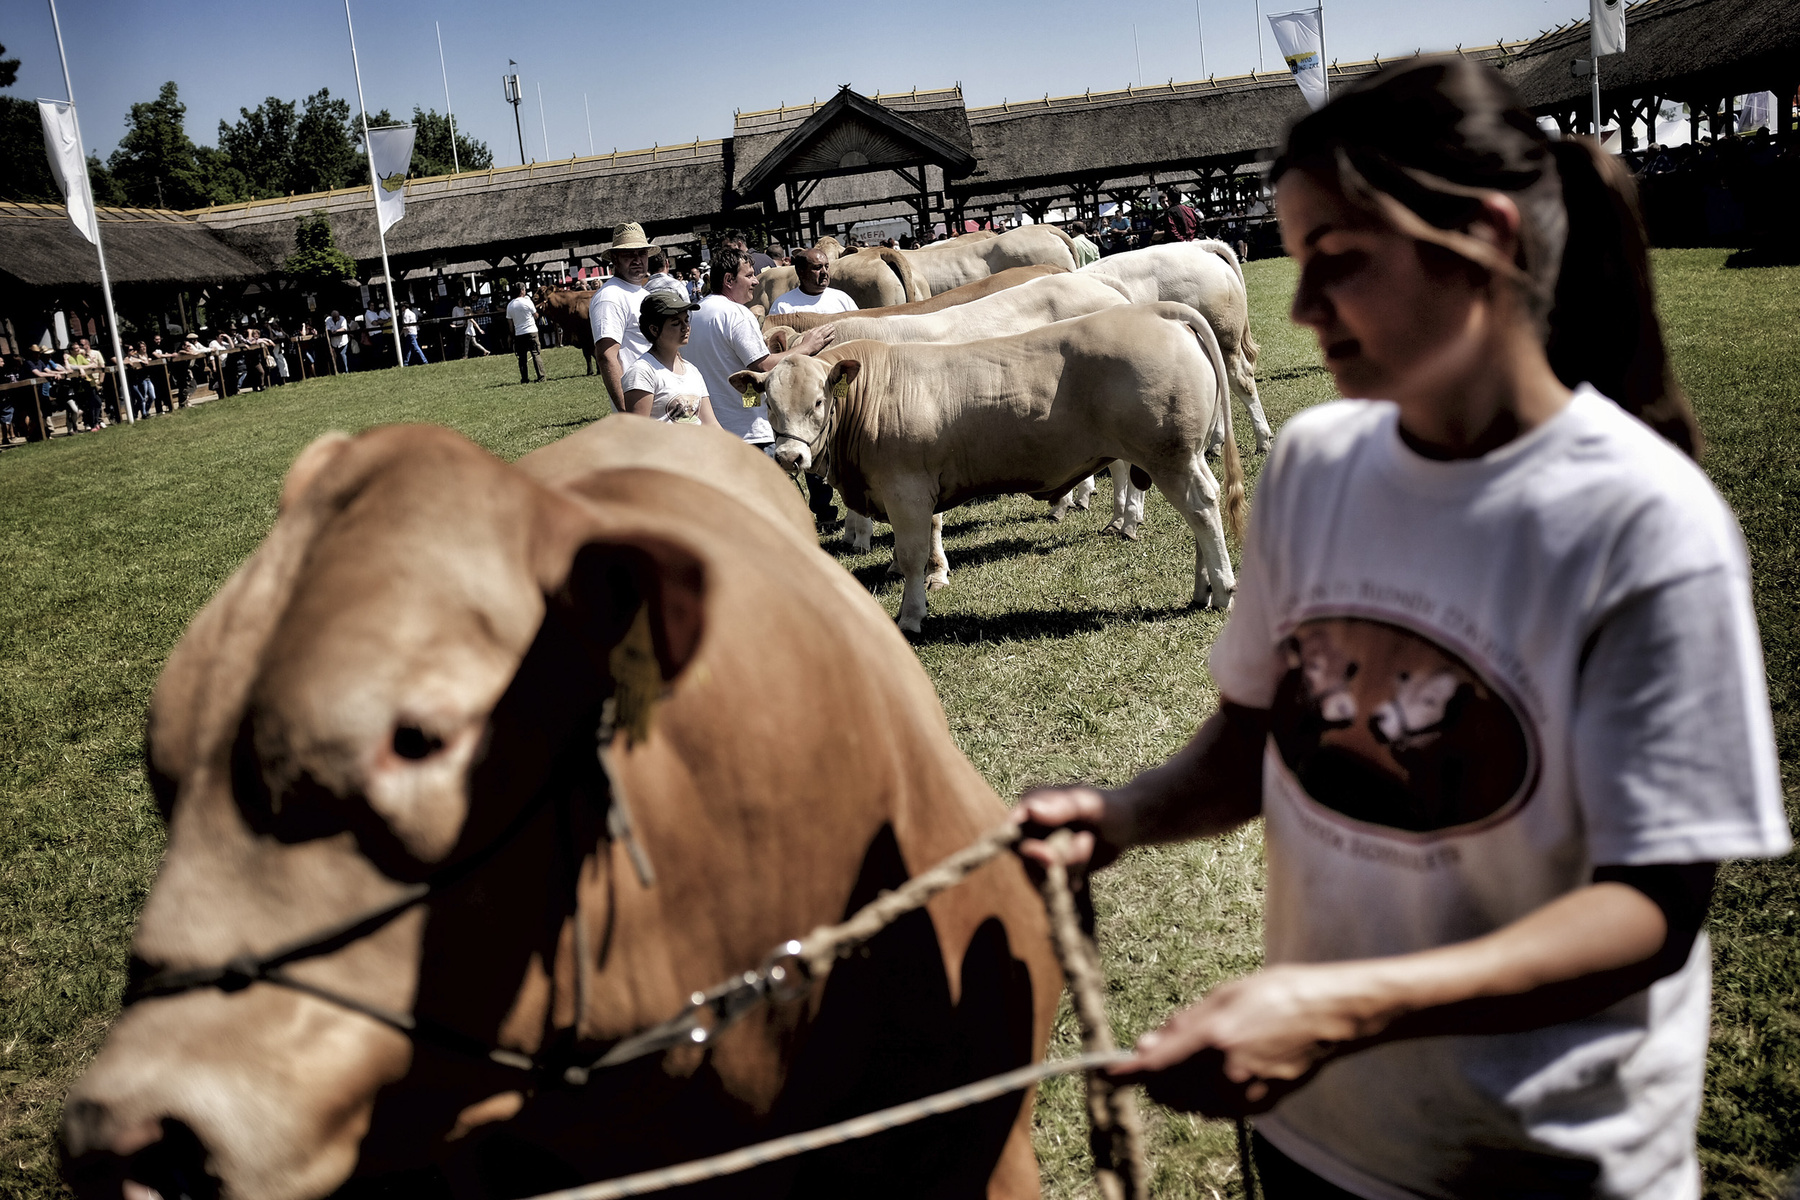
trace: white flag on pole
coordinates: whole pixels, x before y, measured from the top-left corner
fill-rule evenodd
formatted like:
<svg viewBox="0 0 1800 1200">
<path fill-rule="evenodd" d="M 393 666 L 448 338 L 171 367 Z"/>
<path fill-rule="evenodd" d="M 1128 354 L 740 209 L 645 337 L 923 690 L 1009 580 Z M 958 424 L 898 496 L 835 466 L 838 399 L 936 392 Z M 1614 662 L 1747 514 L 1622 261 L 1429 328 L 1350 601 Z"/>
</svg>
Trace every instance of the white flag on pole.
<svg viewBox="0 0 1800 1200">
<path fill-rule="evenodd" d="M 85 158 L 77 136 L 73 106 L 67 103 L 39 99 L 38 104 L 51 172 L 64 196 L 70 219 L 80 233 L 91 243 L 97 244 L 99 237 Z"/>
<path fill-rule="evenodd" d="M 1590 0 L 1591 34 L 1591 52 L 1595 57 L 1626 52 L 1625 0 Z"/>
<path fill-rule="evenodd" d="M 381 232 L 385 232 L 404 217 L 405 211 L 405 186 L 414 144 L 415 128 L 410 125 L 369 129 L 369 144 L 376 182 L 375 196 Z"/>
<path fill-rule="evenodd" d="M 1311 108 L 1316 110 L 1326 102 L 1328 96 L 1321 30 L 1318 10 L 1305 10 L 1279 14 L 1269 14 L 1268 19 L 1281 52 Z"/>
</svg>

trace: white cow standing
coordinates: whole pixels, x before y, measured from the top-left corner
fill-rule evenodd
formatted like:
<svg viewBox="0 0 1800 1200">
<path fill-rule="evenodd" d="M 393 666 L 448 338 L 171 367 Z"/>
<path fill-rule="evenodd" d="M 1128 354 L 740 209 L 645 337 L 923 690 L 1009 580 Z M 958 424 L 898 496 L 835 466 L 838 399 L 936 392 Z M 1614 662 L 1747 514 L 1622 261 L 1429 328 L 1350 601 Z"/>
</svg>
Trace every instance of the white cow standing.
<svg viewBox="0 0 1800 1200">
<path fill-rule="evenodd" d="M 1242 268 L 1235 252 L 1222 241 L 1206 239 L 1161 244 L 1102 258 L 1081 269 L 1081 274 L 1092 274 L 1116 281 L 1136 302 L 1171 301 L 1186 304 L 1201 313 L 1215 329 L 1233 393 L 1248 409 L 1255 429 L 1257 453 L 1267 453 L 1273 435 L 1262 408 L 1253 370 L 1260 351 L 1251 333 Z M 1215 442 L 1223 434 L 1215 429 Z"/>
<path fill-rule="evenodd" d="M 891 344 L 921 342 L 961 343 L 1011 335 L 1131 302 L 1123 285 L 1109 278 L 1068 273 L 1043 277 L 939 313 L 882 317 L 839 316 L 832 322 L 838 343 L 867 339 Z M 1143 493 L 1130 485 L 1127 464 L 1115 462 L 1112 467 L 1114 483 L 1114 514 L 1110 529 L 1116 528 L 1132 539 L 1143 517 Z M 872 547 L 873 521 L 852 510 L 846 514 L 842 543 L 854 553 L 868 553 Z M 769 347 L 777 352 L 787 349 L 792 337 L 786 330 L 778 328 L 768 331 Z M 1052 512 L 1053 519 L 1061 520 L 1067 509 L 1067 496 Z M 1091 479 L 1084 482 L 1089 495 L 1094 489 Z"/>
<path fill-rule="evenodd" d="M 895 558 L 905 581 L 898 622 L 905 632 L 921 631 L 928 587 L 948 584 L 936 514 L 981 495 L 1023 491 L 1046 498 L 1059 495 L 1110 458 L 1129 462 L 1145 474 L 1189 523 L 1197 539 L 1193 599 L 1198 606 L 1227 608 L 1236 585 L 1225 542 L 1225 523 L 1240 527 L 1243 507 L 1242 471 L 1230 432 L 1229 389 L 1218 341 L 1208 321 L 1183 304 L 1122 305 L 1010 337 L 960 344 L 851 342 L 810 357 L 787 358 L 770 373 L 746 371 L 733 376 L 733 387 L 761 390 L 777 437 L 775 458 L 790 470 L 802 470 L 828 452 L 830 479 L 854 511 L 887 519 L 895 531 Z M 1226 429 L 1223 490 L 1206 463 L 1206 441 L 1222 410 Z"/>
<path fill-rule="evenodd" d="M 932 294 L 967 284 L 1009 268 L 1039 264 L 1059 266 L 1071 271 L 1075 269 L 1072 238 L 1056 226 L 1038 224 L 1019 227 L 989 238 L 975 239 L 953 239 L 912 250 L 899 251 Z"/>
</svg>

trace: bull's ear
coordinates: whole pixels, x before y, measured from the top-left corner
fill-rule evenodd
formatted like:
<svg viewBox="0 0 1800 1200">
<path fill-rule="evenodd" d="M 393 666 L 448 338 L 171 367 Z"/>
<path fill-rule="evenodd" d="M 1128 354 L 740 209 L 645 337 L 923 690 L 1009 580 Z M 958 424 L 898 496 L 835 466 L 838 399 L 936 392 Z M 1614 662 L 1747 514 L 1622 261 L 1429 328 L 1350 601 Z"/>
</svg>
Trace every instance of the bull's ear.
<svg viewBox="0 0 1800 1200">
<path fill-rule="evenodd" d="M 771 351 L 777 353 L 786 352 L 792 346 L 792 339 L 795 332 L 792 328 L 785 326 L 774 326 L 764 331 L 765 340 Z"/>
<path fill-rule="evenodd" d="M 735 373 L 731 376 L 729 381 L 732 387 L 742 394 L 752 390 L 763 391 L 770 373 L 744 370 Z"/>
<path fill-rule="evenodd" d="M 826 385 L 828 391 L 837 386 L 840 381 L 846 386 L 854 382 L 860 373 L 861 365 L 859 361 L 854 359 L 843 359 L 834 364 L 829 372 Z"/>
<path fill-rule="evenodd" d="M 349 434 L 331 430 L 317 438 L 305 447 L 290 468 L 284 482 L 278 505 L 278 514 L 287 515 L 320 474 L 351 442 Z"/>
<path fill-rule="evenodd" d="M 621 672 L 620 656 L 637 650 L 630 644 L 647 630 L 660 681 L 672 680 L 684 670 L 696 652 L 704 631 L 706 578 L 702 563 L 692 552 L 674 542 L 642 537 L 624 541 L 593 541 L 577 549 L 566 580 L 553 602 L 567 608 L 594 656 L 608 662 L 615 677 Z"/>
</svg>

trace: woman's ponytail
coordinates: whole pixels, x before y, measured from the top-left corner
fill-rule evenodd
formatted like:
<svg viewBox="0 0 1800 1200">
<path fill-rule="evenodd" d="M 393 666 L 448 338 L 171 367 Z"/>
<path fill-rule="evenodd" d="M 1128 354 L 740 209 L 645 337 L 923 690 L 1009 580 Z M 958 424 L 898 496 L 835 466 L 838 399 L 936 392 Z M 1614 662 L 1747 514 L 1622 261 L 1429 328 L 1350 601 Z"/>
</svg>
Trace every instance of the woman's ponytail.
<svg viewBox="0 0 1800 1200">
<path fill-rule="evenodd" d="M 1567 234 L 1549 320 L 1548 359 L 1555 373 L 1568 387 L 1587 382 L 1695 459 L 1700 455 L 1701 435 L 1689 404 L 1670 367 L 1654 301 L 1646 235 L 1631 178 L 1623 166 L 1584 137 L 1551 143 L 1567 215 Z"/>
</svg>

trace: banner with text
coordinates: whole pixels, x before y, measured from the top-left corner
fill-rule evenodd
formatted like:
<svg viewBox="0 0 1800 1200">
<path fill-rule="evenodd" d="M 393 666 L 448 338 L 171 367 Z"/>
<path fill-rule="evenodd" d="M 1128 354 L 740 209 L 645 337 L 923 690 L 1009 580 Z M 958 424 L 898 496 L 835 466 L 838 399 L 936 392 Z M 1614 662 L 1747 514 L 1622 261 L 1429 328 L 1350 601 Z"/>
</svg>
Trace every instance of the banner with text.
<svg viewBox="0 0 1800 1200">
<path fill-rule="evenodd" d="M 375 196 L 380 228 L 383 234 L 405 216 L 405 185 L 410 166 L 416 129 L 411 125 L 369 129 L 369 145 L 376 182 Z"/>
<path fill-rule="evenodd" d="M 1328 100 L 1328 93 L 1320 14 L 1318 9 L 1268 15 L 1279 48 L 1311 108 L 1316 110 Z"/>
<path fill-rule="evenodd" d="M 86 164 L 76 131 L 74 107 L 67 103 L 39 99 L 38 104 L 50 169 L 64 197 L 70 219 L 80 233 L 91 243 L 98 243 L 97 223 Z"/>
</svg>

